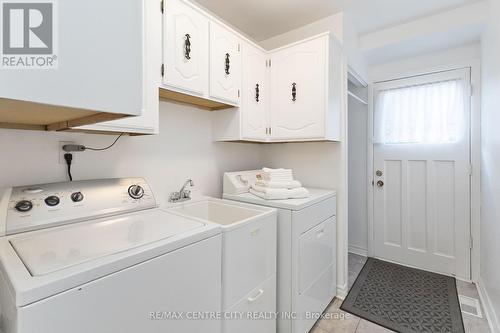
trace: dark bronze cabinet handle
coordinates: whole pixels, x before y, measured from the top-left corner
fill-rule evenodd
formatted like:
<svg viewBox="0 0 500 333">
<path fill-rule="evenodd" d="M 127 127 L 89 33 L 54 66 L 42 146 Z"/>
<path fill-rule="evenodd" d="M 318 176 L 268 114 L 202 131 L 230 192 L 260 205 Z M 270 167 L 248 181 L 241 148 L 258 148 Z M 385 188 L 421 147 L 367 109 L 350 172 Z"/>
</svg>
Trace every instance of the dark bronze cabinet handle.
<svg viewBox="0 0 500 333">
<path fill-rule="evenodd" d="M 225 64 L 225 71 L 226 75 L 229 75 L 230 73 L 230 54 L 228 53 L 226 53 Z"/>
<path fill-rule="evenodd" d="M 292 101 L 294 101 L 295 103 L 296 99 L 297 93 L 296 83 L 292 83 Z"/>
<path fill-rule="evenodd" d="M 256 84 L 255 91 L 255 96 L 256 102 L 259 102 L 260 93 L 259 84 Z"/>
<path fill-rule="evenodd" d="M 191 49 L 191 43 L 190 38 L 192 37 L 188 34 L 186 34 L 185 37 L 185 46 L 184 44 L 185 48 L 185 58 L 189 60 L 191 59 L 190 55 Z"/>
</svg>

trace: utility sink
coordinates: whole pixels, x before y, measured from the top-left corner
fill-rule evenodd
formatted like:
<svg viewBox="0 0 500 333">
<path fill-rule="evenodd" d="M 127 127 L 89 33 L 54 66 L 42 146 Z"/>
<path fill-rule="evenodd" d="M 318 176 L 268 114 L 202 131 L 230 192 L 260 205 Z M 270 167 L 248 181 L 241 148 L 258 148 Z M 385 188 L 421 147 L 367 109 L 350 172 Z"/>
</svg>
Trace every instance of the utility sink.
<svg viewBox="0 0 500 333">
<path fill-rule="evenodd" d="M 169 209 L 169 211 L 188 217 L 219 224 L 224 229 L 243 225 L 257 219 L 274 214 L 273 213 L 273 209 L 269 209 L 265 207 L 242 204 L 230 201 L 212 198 L 208 198 L 200 201 L 184 203 Z"/>
<path fill-rule="evenodd" d="M 276 311 L 276 281 L 277 221 L 277 211 L 273 208 L 242 203 L 228 200 L 212 198 L 203 198 L 200 200 L 175 204 L 167 211 L 198 221 L 219 224 L 222 229 L 222 279 L 223 283 L 222 303 L 223 311 L 240 311 L 244 313 L 251 311 L 272 312 Z M 239 330 L 227 329 L 228 333 Z"/>
</svg>

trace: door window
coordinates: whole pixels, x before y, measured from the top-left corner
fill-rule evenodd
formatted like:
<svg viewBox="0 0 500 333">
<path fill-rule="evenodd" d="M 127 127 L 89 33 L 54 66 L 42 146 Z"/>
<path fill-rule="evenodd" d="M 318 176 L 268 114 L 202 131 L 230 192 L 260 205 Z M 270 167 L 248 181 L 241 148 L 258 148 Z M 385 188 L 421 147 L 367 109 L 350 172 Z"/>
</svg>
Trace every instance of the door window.
<svg viewBox="0 0 500 333">
<path fill-rule="evenodd" d="M 455 143 L 461 141 L 463 133 L 464 86 L 462 80 L 454 80 L 433 82 L 378 91 L 376 98 L 375 132 L 375 142 L 386 144 L 408 144 L 412 143 L 435 144 L 442 144 Z"/>
</svg>

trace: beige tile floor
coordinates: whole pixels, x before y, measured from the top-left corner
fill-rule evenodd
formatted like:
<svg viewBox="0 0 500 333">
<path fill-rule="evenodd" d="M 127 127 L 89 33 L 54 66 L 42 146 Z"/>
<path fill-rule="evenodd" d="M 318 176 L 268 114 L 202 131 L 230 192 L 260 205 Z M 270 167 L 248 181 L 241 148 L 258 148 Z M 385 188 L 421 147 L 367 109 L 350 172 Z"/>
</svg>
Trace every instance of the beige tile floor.
<svg viewBox="0 0 500 333">
<path fill-rule="evenodd" d="M 335 298 L 325 311 L 324 319 L 319 320 L 309 333 L 384 333 L 392 331 L 343 311 L 339 308 L 343 300 Z M 474 316 L 463 313 L 464 324 L 466 333 L 488 333 L 490 332 L 487 320 L 484 317 L 484 310 L 483 313 L 483 318 L 478 318 Z M 367 259 L 361 256 L 349 253 L 349 287 L 351 287 Z M 477 290 L 474 284 L 458 281 L 457 286 L 459 295 L 480 299 Z"/>
</svg>

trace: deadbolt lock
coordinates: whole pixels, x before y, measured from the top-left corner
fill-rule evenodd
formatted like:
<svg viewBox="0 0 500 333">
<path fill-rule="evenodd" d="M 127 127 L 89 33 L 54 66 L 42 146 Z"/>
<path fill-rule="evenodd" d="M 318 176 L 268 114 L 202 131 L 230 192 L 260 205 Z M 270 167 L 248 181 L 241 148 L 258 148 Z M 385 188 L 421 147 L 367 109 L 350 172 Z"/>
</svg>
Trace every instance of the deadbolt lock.
<svg viewBox="0 0 500 333">
<path fill-rule="evenodd" d="M 383 174 L 384 173 L 380 170 L 377 170 L 376 172 L 376 176 L 381 177 Z"/>
</svg>

